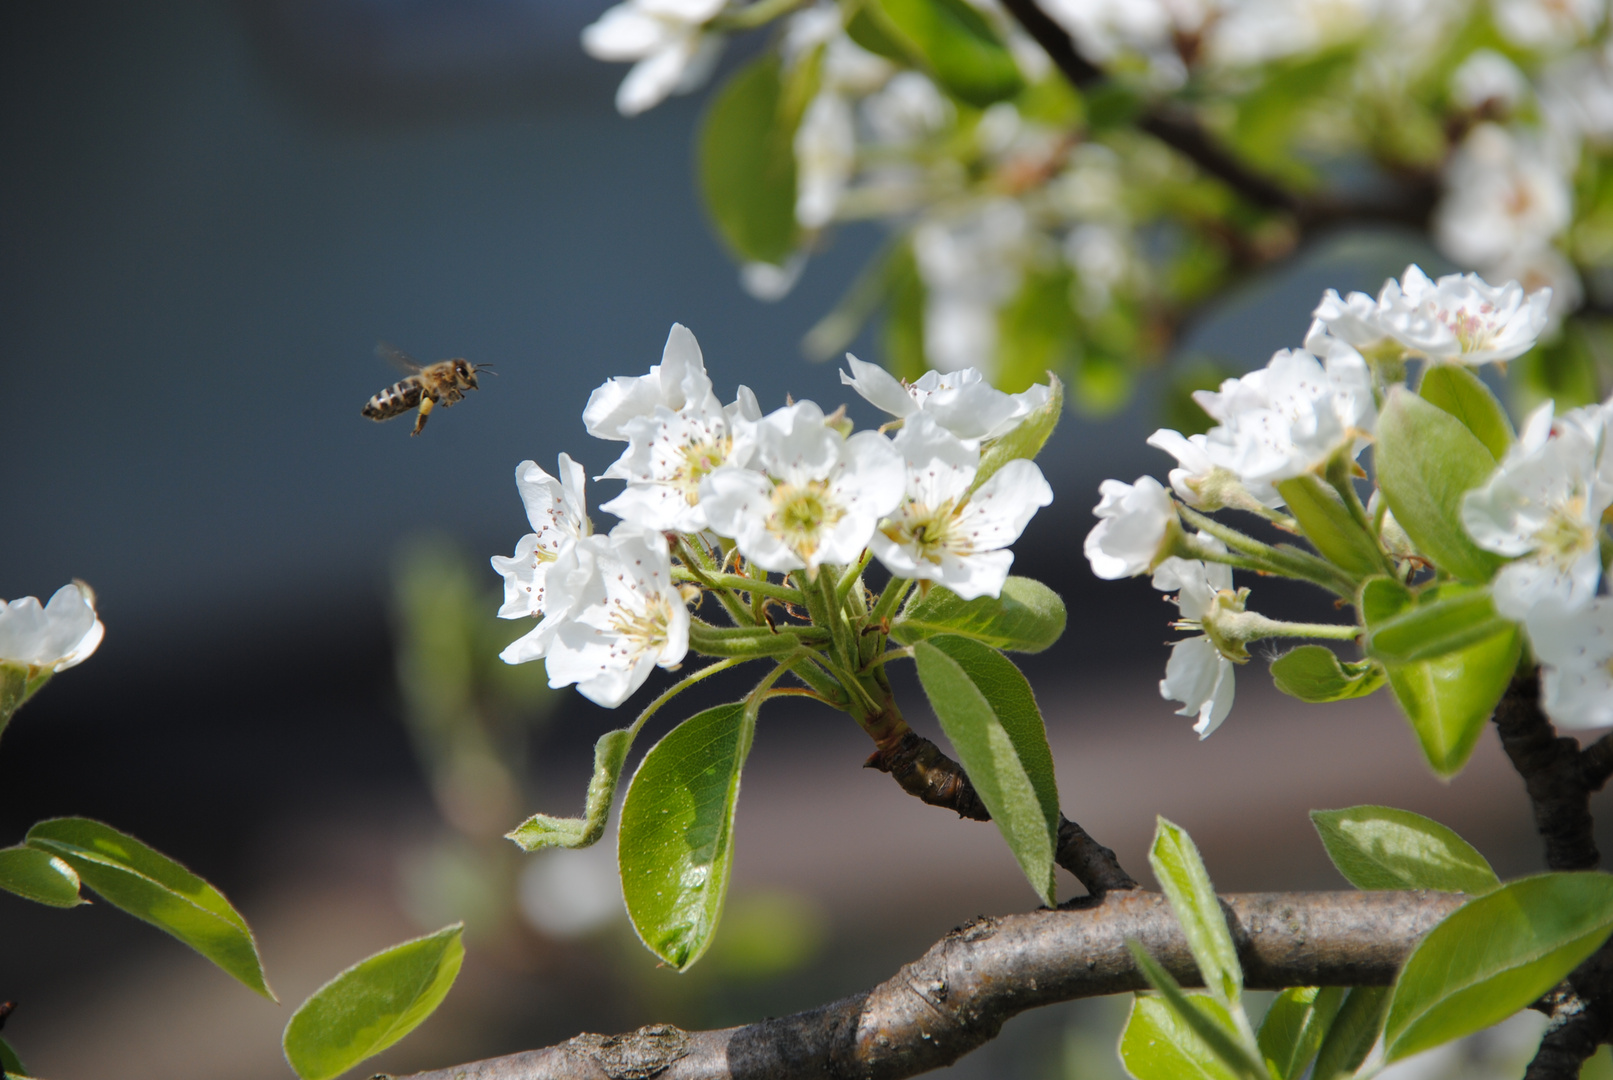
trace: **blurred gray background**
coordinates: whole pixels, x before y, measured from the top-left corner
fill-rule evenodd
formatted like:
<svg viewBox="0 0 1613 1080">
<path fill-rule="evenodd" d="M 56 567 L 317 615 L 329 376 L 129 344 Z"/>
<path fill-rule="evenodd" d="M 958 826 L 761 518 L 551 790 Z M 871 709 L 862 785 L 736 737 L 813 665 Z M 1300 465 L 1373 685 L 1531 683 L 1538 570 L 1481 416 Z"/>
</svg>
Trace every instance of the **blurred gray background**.
<svg viewBox="0 0 1613 1080">
<path fill-rule="evenodd" d="M 370 951 L 462 916 L 440 888 L 444 828 L 401 718 L 388 594 L 393 559 L 410 536 L 446 537 L 480 569 L 527 530 L 511 477 L 516 461 L 571 452 L 597 474 L 619 450 L 586 438 L 578 414 L 603 378 L 646 370 L 675 319 L 694 329 L 721 393 L 748 382 L 768 408 L 794 396 L 844 401 L 834 366 L 804 362 L 796 344 L 882 238 L 874 228 L 842 232 L 785 301 L 764 305 L 743 294 L 696 201 L 689 155 L 700 95 L 625 121 L 610 106 L 622 68 L 585 59 L 576 34 L 604 6 L 592 0 L 258 0 L 238 3 L 18 5 L 3 12 L 1 404 L 0 596 L 45 595 L 74 576 L 96 587 L 108 633 L 101 651 L 21 712 L 0 752 L 0 844 L 52 813 L 97 816 L 139 836 L 223 887 L 257 929 L 281 1008 L 259 1000 L 166 937 L 104 906 L 57 913 L 0 894 L 0 997 L 20 1004 L 5 1033 L 37 1074 L 59 1079 L 289 1076 L 276 1041 L 290 1009 L 318 984 Z M 668 1018 L 687 1025 L 737 1022 L 808 1006 L 879 980 L 965 918 L 1035 904 L 994 830 L 921 807 L 861 764 L 867 741 L 839 716 L 781 707 L 765 724 L 747 775 L 731 923 L 791 929 L 798 953 L 761 964 L 740 949 L 683 978 L 659 970 L 609 909 L 578 930 L 538 918 L 478 940 L 443 1012 L 376 1064 L 400 1072 Z M 1225 888 L 1339 888 L 1302 814 L 1307 807 L 1385 800 L 1434 814 L 1480 844 L 1505 874 L 1534 867 L 1524 800 L 1488 735 L 1474 766 L 1449 787 L 1428 778 L 1387 698 L 1303 712 L 1273 694 L 1258 662 L 1243 673 L 1234 717 L 1204 745 L 1157 696 L 1168 614 L 1145 582 L 1097 584 L 1077 554 L 1102 477 L 1164 472 L 1168 459 L 1146 447 L 1163 374 L 1119 417 L 1067 419 L 1042 461 L 1057 495 L 1020 544 L 1018 567 L 1065 592 L 1073 621 L 1064 642 L 1028 665 L 1049 718 L 1067 809 L 1139 871 L 1156 812 L 1191 828 Z M 1402 237 L 1337 236 L 1192 323 L 1179 352 L 1249 368 L 1298 339 L 1324 286 L 1373 288 L 1422 251 Z M 960 1076 L 1112 1076 L 1114 1002 L 1028 1016 L 956 1069 Z M 419 437 L 359 418 L 361 403 L 397 376 L 371 354 L 381 337 L 428 361 L 461 354 L 500 373 Z M 539 810 L 576 812 L 594 737 L 618 720 L 570 694 L 558 697 L 517 764 Z M 609 878 L 608 853 L 541 856 L 577 861 L 549 878 L 516 867 L 527 909 Z M 1316 610 L 1309 598 L 1261 585 L 1264 610 Z"/>
</svg>

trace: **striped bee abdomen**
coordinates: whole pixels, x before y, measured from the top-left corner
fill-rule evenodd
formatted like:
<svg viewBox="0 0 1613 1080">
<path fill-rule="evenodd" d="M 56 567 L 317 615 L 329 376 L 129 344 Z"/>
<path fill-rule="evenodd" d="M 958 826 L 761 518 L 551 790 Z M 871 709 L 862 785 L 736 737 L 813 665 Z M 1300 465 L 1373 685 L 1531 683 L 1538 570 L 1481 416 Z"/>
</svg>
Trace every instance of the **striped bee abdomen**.
<svg viewBox="0 0 1613 1080">
<path fill-rule="evenodd" d="M 383 421 L 402 414 L 416 407 L 420 402 L 424 390 L 418 376 L 411 376 L 375 394 L 363 407 L 362 415 L 376 421 Z"/>
</svg>

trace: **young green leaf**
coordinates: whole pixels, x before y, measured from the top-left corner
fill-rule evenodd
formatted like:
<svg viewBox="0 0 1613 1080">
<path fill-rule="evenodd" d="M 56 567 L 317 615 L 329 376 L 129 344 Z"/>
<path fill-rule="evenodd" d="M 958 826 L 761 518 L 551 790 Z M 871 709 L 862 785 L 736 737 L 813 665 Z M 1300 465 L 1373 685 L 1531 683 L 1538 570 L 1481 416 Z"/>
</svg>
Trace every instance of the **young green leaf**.
<svg viewBox="0 0 1613 1080">
<path fill-rule="evenodd" d="M 75 871 L 83 883 L 113 905 L 175 936 L 255 991 L 272 1000 L 277 1000 L 267 983 L 252 933 L 244 920 L 217 889 L 172 860 L 139 841 L 100 822 L 81 818 L 57 818 L 36 823 L 25 836 L 26 845 L 60 858 Z"/>
<path fill-rule="evenodd" d="M 505 836 L 529 852 L 549 847 L 585 848 L 598 841 L 602 835 L 627 754 L 632 744 L 633 734 L 630 729 L 618 729 L 606 733 L 596 741 L 594 771 L 587 788 L 584 817 L 564 818 L 536 813 Z"/>
<path fill-rule="evenodd" d="M 1275 685 L 1282 692 L 1306 702 L 1323 703 L 1367 696 L 1381 687 L 1387 679 L 1382 665 L 1374 661 L 1342 662 L 1332 650 L 1320 645 L 1301 645 L 1279 657 L 1270 664 L 1270 671 Z"/>
<path fill-rule="evenodd" d="M 1050 396 L 1046 402 L 1028 415 L 1013 429 L 1003 436 L 984 445 L 973 487 L 977 489 L 1009 461 L 1021 458 L 1034 459 L 1051 436 L 1062 415 L 1064 407 L 1064 392 L 1062 383 L 1057 376 L 1048 373 Z"/>
<path fill-rule="evenodd" d="M 1511 422 L 1502 404 L 1477 375 L 1460 364 L 1437 364 L 1429 366 L 1423 375 L 1419 391 L 1421 397 L 1460 420 L 1489 451 L 1496 460 L 1500 460 L 1514 441 L 1515 435 Z"/>
<path fill-rule="evenodd" d="M 965 103 L 981 108 L 1016 95 L 1025 85 L 1011 53 L 982 14 L 964 0 L 865 0 L 863 9 L 878 26 L 880 40 L 899 49 L 907 58 L 924 66 L 944 89 Z"/>
<path fill-rule="evenodd" d="M 1366 575 L 1383 571 L 1385 563 L 1377 542 L 1356 520 L 1337 493 L 1316 475 L 1308 474 L 1279 482 L 1275 485 L 1306 536 L 1321 555 L 1352 575 Z"/>
<path fill-rule="evenodd" d="M 796 171 L 793 141 L 797 119 L 786 115 L 782 64 L 774 53 L 769 52 L 738 70 L 713 97 L 699 132 L 699 172 L 705 204 L 727 246 L 740 260 L 782 264 L 793 250 L 798 230 L 795 217 Z"/>
<path fill-rule="evenodd" d="M 1545 874 L 1513 882 L 1463 905 L 1432 929 L 1407 960 L 1394 987 L 1385 1028 L 1386 1061 L 1393 1062 L 1492 1025 L 1531 1004 L 1599 948 L 1613 930 L 1613 874 L 1572 872 Z"/>
<path fill-rule="evenodd" d="M 965 771 L 1036 892 L 1051 907 L 1055 901 L 1054 859 L 1060 815 L 1052 758 L 1043 721 L 1030 686 L 1016 666 L 1002 654 L 975 641 L 952 635 L 939 635 L 919 642 L 914 648 L 919 677 L 932 706 Z"/>
<path fill-rule="evenodd" d="M 25 1067 L 10 1045 L 0 1037 L 0 1076 L 10 1079 L 25 1080 L 27 1072 Z"/>
<path fill-rule="evenodd" d="M 287 1062 L 303 1080 L 329 1080 L 401 1040 L 429 1016 L 443 1001 L 456 979 L 464 957 L 461 922 L 426 936 L 393 946 L 350 967 L 315 992 L 294 1013 L 284 1031 L 282 1045 Z"/>
<path fill-rule="evenodd" d="M 1222 1062 L 1193 1028 L 1183 1021 L 1162 998 L 1137 994 L 1120 1039 L 1120 1056 L 1127 1073 L 1138 1080 L 1239 1080 L 1242 1074 Z M 1232 1026 L 1226 1010 L 1206 995 L 1189 995 L 1185 998 L 1193 1007 L 1207 1014 L 1211 1022 L 1230 1033 Z"/>
<path fill-rule="evenodd" d="M 1496 466 L 1496 458 L 1458 418 L 1401 387 L 1392 388 L 1378 424 L 1374 457 L 1379 486 L 1397 521 L 1422 553 L 1447 572 L 1467 581 L 1487 582 L 1501 564 L 1502 558 L 1475 545 L 1461 521 L 1462 496 L 1485 483 Z"/>
<path fill-rule="evenodd" d="M 1306 987 L 1287 989 L 1277 995 L 1266 1013 L 1257 1036 L 1257 1043 L 1268 1069 L 1275 1080 L 1296 1080 L 1303 1075 L 1325 1038 L 1345 997 L 1345 987 Z"/>
<path fill-rule="evenodd" d="M 1391 689 L 1408 718 L 1431 767 L 1442 777 L 1454 776 L 1466 764 L 1481 732 L 1508 685 L 1517 666 L 1522 644 L 1519 629 L 1509 624 L 1494 636 L 1432 660 L 1386 666 Z"/>
<path fill-rule="evenodd" d="M 1000 597 L 981 596 L 966 602 L 944 586 L 934 586 L 926 596 L 909 606 L 892 627 L 890 636 L 906 646 L 941 633 L 967 637 L 999 650 L 1032 653 L 1041 652 L 1055 643 L 1064 631 L 1067 619 L 1065 605 L 1057 593 L 1036 580 L 1011 575 L 1005 582 Z"/>
<path fill-rule="evenodd" d="M 1128 939 L 1127 944 L 1140 970 L 1176 1020 L 1191 1031 L 1232 1074 L 1245 1080 L 1271 1080 L 1254 1049 L 1245 1045 L 1226 1007 L 1212 997 L 1185 994 L 1168 971 L 1158 964 L 1140 943 Z"/>
<path fill-rule="evenodd" d="M 1425 889 L 1481 895 L 1499 886 L 1499 879 L 1481 854 L 1452 830 L 1428 818 L 1409 811 L 1374 805 L 1362 805 L 1345 809 L 1312 811 L 1310 816 L 1334 865 L 1350 883 L 1363 890 Z"/>
<path fill-rule="evenodd" d="M 1390 987 L 1357 987 L 1351 988 L 1331 1025 L 1317 1054 L 1311 1080 L 1339 1080 L 1353 1075 L 1371 1051 L 1382 1028 L 1389 999 Z"/>
<path fill-rule="evenodd" d="M 80 880 L 75 871 L 62 859 L 47 852 L 24 845 L 0 849 L 0 888 L 39 903 L 57 907 L 72 907 L 85 902 L 80 895 Z"/>
<path fill-rule="evenodd" d="M 1185 934 L 1206 986 L 1214 998 L 1230 1010 L 1238 1005 L 1243 985 L 1241 965 L 1219 901 L 1195 844 L 1185 831 L 1162 817 L 1158 817 L 1156 835 L 1150 851 L 1150 863 Z"/>
<path fill-rule="evenodd" d="M 1419 594 L 1417 604 L 1386 619 L 1369 624 L 1364 646 L 1368 654 L 1387 663 L 1407 663 L 1443 656 L 1507 630 L 1512 624 L 1497 616 L 1488 588 L 1452 583 Z"/>
<path fill-rule="evenodd" d="M 741 702 L 707 709 L 677 726 L 646 754 L 630 783 L 619 822 L 618 859 L 626 906 L 636 932 L 650 950 L 667 963 L 686 971 L 709 947 L 721 913 L 732 868 L 734 818 L 742 769 L 754 735 L 754 717 Z"/>
</svg>

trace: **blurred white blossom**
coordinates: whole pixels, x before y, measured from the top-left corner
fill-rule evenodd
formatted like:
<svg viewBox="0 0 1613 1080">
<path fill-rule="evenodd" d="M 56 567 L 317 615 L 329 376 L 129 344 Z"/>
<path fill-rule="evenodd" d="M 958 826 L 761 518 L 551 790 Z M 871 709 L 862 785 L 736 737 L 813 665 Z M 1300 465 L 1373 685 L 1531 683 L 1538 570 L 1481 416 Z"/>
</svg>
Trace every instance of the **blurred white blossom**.
<svg viewBox="0 0 1613 1080">
<path fill-rule="evenodd" d="M 1514 109 L 1529 94 L 1529 83 L 1527 78 L 1512 61 L 1502 54 L 1490 49 L 1479 49 L 1470 54 L 1451 76 L 1451 95 L 1457 103 L 1471 110 L 1497 105 L 1506 110 Z"/>
<path fill-rule="evenodd" d="M 582 32 L 583 48 L 594 58 L 609 61 L 632 61 L 636 62 L 618 89 L 616 104 L 622 115 L 633 116 L 653 107 L 672 94 L 690 92 L 704 83 L 714 69 L 722 48 L 723 36 L 704 31 L 704 25 L 720 12 L 727 0 L 629 0 L 608 9 Z"/>
<path fill-rule="evenodd" d="M 1601 23 L 1605 13 L 1605 0 L 1494 0 L 1493 7 L 1497 26 L 1510 42 L 1524 48 L 1565 48 L 1584 40 Z"/>
<path fill-rule="evenodd" d="M 1476 124 L 1451 159 L 1445 170 L 1445 193 L 1433 217 L 1436 244 L 1456 262 L 1487 270 L 1516 252 L 1545 246 L 1571 222 L 1573 209 L 1569 151 L 1542 133 L 1519 133 L 1489 122 Z"/>
<path fill-rule="evenodd" d="M 104 627 L 96 613 L 93 591 L 81 583 L 74 582 L 62 587 L 42 606 L 36 597 L 26 596 L 10 602 L 0 601 L 0 663 L 16 664 L 37 671 L 59 672 L 77 665 L 94 653 L 104 637 Z"/>
<path fill-rule="evenodd" d="M 1019 202 L 997 197 L 954 217 L 926 219 L 913 233 L 913 251 L 926 291 L 923 335 L 926 356 L 932 367 L 944 372 L 973 367 L 989 372 L 994 367 L 998 339 L 997 310 L 1018 289 L 1022 276 L 1022 262 L 1031 227 L 1024 207 Z"/>
</svg>

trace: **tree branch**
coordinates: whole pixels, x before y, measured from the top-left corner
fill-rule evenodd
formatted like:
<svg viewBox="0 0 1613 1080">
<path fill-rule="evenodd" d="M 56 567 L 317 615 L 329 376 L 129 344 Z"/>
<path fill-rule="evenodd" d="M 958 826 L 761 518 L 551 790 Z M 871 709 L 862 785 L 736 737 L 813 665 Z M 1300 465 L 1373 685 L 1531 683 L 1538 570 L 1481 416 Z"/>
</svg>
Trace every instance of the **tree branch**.
<svg viewBox="0 0 1613 1080">
<path fill-rule="evenodd" d="M 1588 798 L 1608 777 L 1599 774 L 1606 749 L 1594 755 L 1581 751 L 1576 739 L 1557 735 L 1539 705 L 1539 678 L 1535 670 L 1515 677 L 1497 707 L 1493 718 L 1507 755 L 1525 783 L 1539 834 L 1545 842 L 1547 867 L 1552 870 L 1579 870 L 1595 868 L 1599 862 Z"/>
<path fill-rule="evenodd" d="M 1161 894 L 1129 889 L 1062 909 L 976 920 L 955 930 L 875 989 L 809 1011 L 734 1028 L 692 1033 L 661 1024 L 623 1036 L 583 1035 L 549 1048 L 414 1075 L 409 1080 L 709 1080 L 826 1080 L 833 1077 L 897 1080 L 949 1064 L 996 1036 L 1005 1021 L 1026 1009 L 1079 998 L 1146 989 L 1125 942 L 1138 939 L 1182 984 L 1202 984 L 1178 921 Z M 1332 893 L 1234 894 L 1222 897 L 1250 989 L 1274 989 L 1311 985 L 1387 985 L 1420 937 L 1467 898 L 1461 895 L 1420 892 L 1336 892 Z"/>
<path fill-rule="evenodd" d="M 992 818 L 962 767 L 946 755 L 931 741 L 908 728 L 891 746 L 874 751 L 864 765 L 891 774 L 903 789 L 928 804 L 953 810 L 962 817 L 984 822 Z M 1109 891 L 1138 888 L 1138 884 L 1120 865 L 1113 851 L 1094 840 L 1081 826 L 1061 816 L 1054 861 L 1075 876 L 1093 896 Z"/>
</svg>

